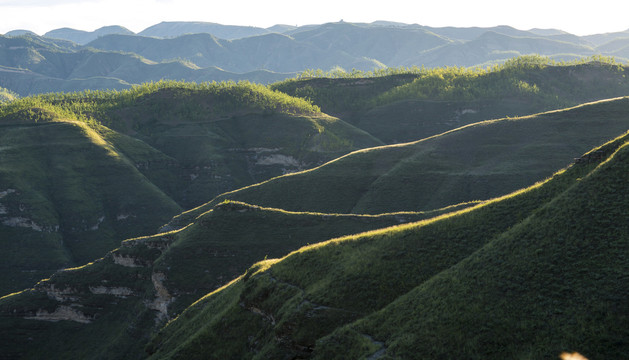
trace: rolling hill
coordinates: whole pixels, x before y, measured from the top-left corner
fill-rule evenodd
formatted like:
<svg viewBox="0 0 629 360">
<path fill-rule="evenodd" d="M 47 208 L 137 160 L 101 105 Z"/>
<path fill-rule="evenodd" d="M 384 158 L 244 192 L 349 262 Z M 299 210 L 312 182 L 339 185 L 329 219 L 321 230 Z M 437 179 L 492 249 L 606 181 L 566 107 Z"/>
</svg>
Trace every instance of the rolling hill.
<svg viewBox="0 0 629 360">
<path fill-rule="evenodd" d="M 160 62 L 149 60 L 136 54 L 117 51 L 101 51 L 90 48 L 80 48 L 74 43 L 37 37 L 0 37 L 0 85 L 22 96 L 51 92 L 73 92 L 87 89 L 98 90 L 120 90 L 130 88 L 134 85 L 165 79 L 172 79 L 201 82 L 214 80 L 219 81 L 250 79 L 260 83 L 274 82 L 293 75 L 276 73 L 265 70 L 259 70 L 244 74 L 231 73 L 214 67 L 201 68 L 188 62 L 173 58 Z"/>
<path fill-rule="evenodd" d="M 176 217 L 171 226 L 184 226 L 194 217 L 226 199 L 295 211 L 310 211 L 373 214 L 398 211 L 425 211 L 476 200 L 485 200 L 502 195 L 530 185 L 549 176 L 558 169 L 568 164 L 592 147 L 610 139 L 629 128 L 627 113 L 629 98 L 618 98 L 530 116 L 486 121 L 469 125 L 414 142 L 360 150 L 349 154 L 316 168 L 275 178 L 264 182 L 223 194 L 206 204 Z"/>
<path fill-rule="evenodd" d="M 627 270 L 627 197 L 628 185 L 629 148 L 626 135 L 588 153 L 584 160 L 534 186 L 461 212 L 422 222 L 365 234 L 340 238 L 302 248 L 279 260 L 267 260 L 254 265 L 240 278 L 199 300 L 163 329 L 147 347 L 152 359 L 207 358 L 406 358 L 467 358 L 500 359 L 507 357 L 538 359 L 557 357 L 560 353 L 577 351 L 589 357 L 617 358 L 628 352 L 627 334 L 628 305 Z"/>
<path fill-rule="evenodd" d="M 250 26 L 242 26 L 228 25 L 206 22 L 163 22 L 149 27 L 138 33 L 138 35 L 151 37 L 166 38 L 172 38 L 188 34 L 193 34 L 206 33 L 222 39 L 230 40 L 253 36 L 268 34 L 271 31 L 262 28 Z"/>
<path fill-rule="evenodd" d="M 105 138 L 106 129 L 92 129 L 85 124 L 39 108 L 30 108 L 0 116 L 1 135 L 0 180 L 0 233 L 2 268 L 0 279 L 0 292 L 4 294 L 18 290 L 30 285 L 60 269 L 88 262 L 117 246 L 122 239 L 153 231 L 183 208 L 145 178 L 122 151 Z M 150 150 L 147 145 L 133 144 L 139 150 Z"/>
<path fill-rule="evenodd" d="M 412 141 L 441 133 L 460 126 L 484 120 L 512 116 L 520 116 L 555 109 L 563 108 L 601 99 L 623 96 L 629 92 L 629 83 L 626 78 L 626 67 L 606 59 L 595 58 L 590 61 L 565 64 L 558 64 L 547 58 L 535 56 L 513 58 L 502 65 L 486 69 L 438 68 L 400 72 L 390 71 L 390 75 L 365 78 L 351 76 L 345 79 L 341 73 L 337 78 L 326 78 L 327 74 L 320 72 L 306 73 L 303 79 L 291 79 L 272 84 L 272 88 L 294 96 L 309 99 L 321 107 L 324 112 L 335 115 L 372 134 L 387 144 Z"/>
<path fill-rule="evenodd" d="M 212 291 L 239 275 L 255 262 L 266 257 L 278 257 L 307 244 L 316 243 L 329 238 L 421 219 L 430 214 L 408 213 L 376 216 L 289 212 L 233 202 L 227 202 L 218 205 L 185 229 L 173 232 L 123 241 L 122 246 L 96 261 L 80 268 L 64 270 L 39 283 L 33 289 L 0 299 L 0 333 L 4 334 L 0 340 L 0 352 L 3 356 L 33 358 L 44 356 L 51 358 L 69 357 L 96 358 L 104 354 L 111 358 L 142 358 L 151 333 L 207 292 Z"/>
<path fill-rule="evenodd" d="M 475 66 L 502 62 L 514 57 L 534 54 L 550 56 L 559 60 L 567 60 L 597 54 L 590 46 L 541 37 L 517 37 L 491 32 L 487 32 L 474 39 L 464 43 L 447 45 L 433 51 L 422 54 L 413 58 L 409 58 L 402 65 L 407 66 L 422 64 L 428 67 L 443 66 Z"/>
<path fill-rule="evenodd" d="M 626 352 L 626 284 L 626 212 L 629 97 L 621 97 L 572 106 L 580 102 L 626 94 L 625 67 L 608 60 L 551 66 L 547 59 L 527 56 L 488 70 L 472 69 L 386 70 L 369 77 L 344 72 L 344 78 L 297 79 L 276 84 L 155 82 L 121 91 L 89 91 L 12 99 L 0 107 L 0 258 L 0 358 L 277 358 L 418 358 L 431 356 L 469 358 L 552 358 L 562 351 L 579 351 L 592 357 L 615 358 Z M 50 74 L 64 72 L 88 82 L 91 71 L 138 77 L 138 67 L 124 65 L 127 55 L 148 66 L 166 66 L 185 62 L 156 62 L 137 55 L 79 48 L 67 41 L 27 38 L 6 38 L 23 47 L 21 57 L 4 56 L 17 64 L 28 64 Z M 205 35 L 189 37 L 252 48 L 258 37 L 227 41 Z M 324 37 L 344 26 L 303 29 Z M 299 31 L 289 35 L 262 35 L 280 42 L 293 42 Z M 67 68 L 60 59 L 67 55 L 80 66 Z M 18 66 L 3 68 L 23 75 L 30 72 Z M 177 213 L 161 234 L 156 230 Z"/>
<path fill-rule="evenodd" d="M 88 44 L 89 47 L 111 51 L 125 51 L 135 53 L 157 62 L 173 59 L 182 59 L 190 62 L 201 68 L 216 67 L 235 73 L 244 73 L 262 69 L 280 73 L 296 73 L 308 68 L 331 68 L 339 64 L 345 67 L 351 68 L 372 69 L 382 65 L 377 62 L 364 57 L 348 55 L 343 49 L 322 49 L 284 35 L 275 33 L 228 41 L 217 38 L 210 34 L 189 34 L 170 39 L 161 39 L 124 35 L 113 35 L 102 37 Z"/>
<path fill-rule="evenodd" d="M 0 293 L 4 294 L 22 289 L 64 267 L 80 265 L 102 256 L 126 238 L 153 233 L 173 216 L 186 209 L 202 204 L 221 193 L 289 172 L 314 166 L 356 149 L 382 144 L 376 139 L 336 118 L 320 113 L 317 108 L 301 100 L 252 84 L 210 84 L 200 85 L 161 82 L 121 92 L 90 92 L 74 94 L 59 94 L 16 100 L 0 108 L 0 125 L 3 129 L 0 139 L 0 205 L 0 232 L 4 249 Z"/>
<path fill-rule="evenodd" d="M 315 28 L 298 31 L 288 33 L 296 40 L 308 44 L 312 44 L 318 48 L 330 51 L 342 51 L 356 57 L 363 57 L 373 59 L 388 66 L 395 66 L 406 65 L 407 59 L 413 59 L 421 53 L 452 43 L 453 41 L 422 29 L 405 28 L 382 26 L 371 26 L 367 24 L 354 24 L 343 22 L 324 24 Z M 327 69 L 328 67 L 320 66 L 315 68 Z M 361 66 L 356 69 L 366 69 Z M 422 63 L 415 63 L 412 65 L 419 65 Z M 372 70 L 373 66 L 365 70 Z"/>
<path fill-rule="evenodd" d="M 84 45 L 94 40 L 99 37 L 111 34 L 133 34 L 133 32 L 121 26 L 106 26 L 90 32 L 68 28 L 63 28 L 52 30 L 44 34 L 43 36 L 49 38 L 61 39 L 71 41 L 80 45 Z"/>
<path fill-rule="evenodd" d="M 127 240 L 123 245 L 92 264 L 59 272 L 30 289 L 0 299 L 1 332 L 0 351 L 10 358 L 67 357 L 96 358 L 105 354 L 111 358 L 144 358 L 147 350 L 152 358 L 328 358 L 367 357 L 375 354 L 413 358 L 444 351 L 443 356 L 501 358 L 506 353 L 541 358 L 576 349 L 586 354 L 616 355 L 626 351 L 627 343 L 605 341 L 609 337 L 623 339 L 622 327 L 627 291 L 617 280 L 625 276 L 626 230 L 624 207 L 627 170 L 628 138 L 626 134 L 583 155 L 575 164 L 528 188 L 458 211 L 454 208 L 436 212 L 366 216 L 287 211 L 231 201 L 221 202 L 179 230 Z M 262 260 L 232 282 L 219 288 L 256 260 Z M 553 335 L 537 337 L 541 320 Z M 572 301 L 574 291 L 587 294 L 590 301 Z M 339 238 L 335 237 L 391 225 L 397 226 Z M 591 318 L 582 314 L 605 314 L 606 309 L 616 316 Z M 529 311 L 513 312 L 513 304 L 523 304 Z M 439 300 L 445 297 L 450 310 L 444 312 Z M 482 333 L 475 330 L 480 317 L 485 325 Z M 283 258 L 267 260 L 306 245 Z M 165 320 L 186 309 L 183 313 L 162 327 Z M 586 271 L 573 267 L 574 262 L 588 266 Z M 433 321 L 433 317 L 450 316 L 445 322 Z M 434 341 L 430 334 L 433 330 L 443 335 Z M 498 322 L 492 311 L 502 311 Z M 416 321 L 419 316 L 430 319 L 425 323 Z M 555 315 L 548 325 L 547 312 Z M 151 332 L 163 328 L 151 339 Z"/>
</svg>

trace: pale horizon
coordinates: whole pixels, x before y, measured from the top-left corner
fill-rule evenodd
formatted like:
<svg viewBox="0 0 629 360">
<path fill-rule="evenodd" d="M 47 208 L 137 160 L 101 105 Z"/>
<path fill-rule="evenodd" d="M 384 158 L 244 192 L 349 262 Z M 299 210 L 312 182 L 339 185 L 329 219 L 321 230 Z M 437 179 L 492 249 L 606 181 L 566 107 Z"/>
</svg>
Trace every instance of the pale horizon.
<svg viewBox="0 0 629 360">
<path fill-rule="evenodd" d="M 572 1 L 551 1 L 531 0 L 527 2 L 506 5 L 504 1 L 486 0 L 473 2 L 458 0 L 434 2 L 424 2 L 391 0 L 386 2 L 376 1 L 363 1 L 359 2 L 323 0 L 306 7 L 302 1 L 274 0 L 263 2 L 249 0 L 233 1 L 216 4 L 198 0 L 147 0 L 128 1 L 118 0 L 48 0 L 0 0 L 0 35 L 15 30 L 28 30 L 40 35 L 55 29 L 66 28 L 87 31 L 93 31 L 105 26 L 119 25 L 137 33 L 153 25 L 166 21 L 193 21 L 267 28 L 279 24 L 298 26 L 343 21 L 355 23 L 369 23 L 380 20 L 436 27 L 489 27 L 505 25 L 521 30 L 540 29 L 556 29 L 580 36 L 629 30 L 629 21 L 626 17 L 629 5 L 608 0 L 600 0 L 593 6 L 578 5 Z"/>
</svg>

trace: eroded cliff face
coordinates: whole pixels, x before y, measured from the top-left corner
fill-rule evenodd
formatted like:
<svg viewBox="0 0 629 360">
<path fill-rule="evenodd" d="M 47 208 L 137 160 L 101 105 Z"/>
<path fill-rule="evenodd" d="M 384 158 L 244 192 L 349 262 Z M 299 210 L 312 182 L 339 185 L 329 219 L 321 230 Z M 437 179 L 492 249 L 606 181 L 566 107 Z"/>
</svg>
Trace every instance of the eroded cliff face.
<svg viewBox="0 0 629 360">
<path fill-rule="evenodd" d="M 168 319 L 168 307 L 175 299 L 164 285 L 164 281 L 166 280 L 166 274 L 159 272 L 151 274 L 151 279 L 155 290 L 156 296 L 151 302 L 146 302 L 146 305 L 151 309 L 158 311 L 158 315 L 155 322 L 163 321 Z"/>
<path fill-rule="evenodd" d="M 24 319 L 33 320 L 39 320 L 56 322 L 61 320 L 72 321 L 80 323 L 87 324 L 92 322 L 93 318 L 82 313 L 81 311 L 74 307 L 62 305 L 58 307 L 51 313 L 44 309 L 37 310 L 34 316 L 25 316 Z"/>
<path fill-rule="evenodd" d="M 153 271 L 153 263 L 172 242 L 174 237 L 166 235 L 135 239 L 123 242 L 121 248 L 114 250 L 102 259 L 78 268 L 66 269 L 58 272 L 49 279 L 42 280 L 31 289 L 11 296 L 27 297 L 26 301 L 17 301 L 11 309 L 4 308 L 12 317 L 20 317 L 26 320 L 33 320 L 54 322 L 63 321 L 70 321 L 82 324 L 97 322 L 103 316 L 127 307 L 143 307 L 154 319 L 156 324 L 169 320 L 169 306 L 176 299 L 171 290 L 166 287 L 166 273 Z M 31 299 L 37 299 L 37 301 L 27 301 Z"/>
</svg>

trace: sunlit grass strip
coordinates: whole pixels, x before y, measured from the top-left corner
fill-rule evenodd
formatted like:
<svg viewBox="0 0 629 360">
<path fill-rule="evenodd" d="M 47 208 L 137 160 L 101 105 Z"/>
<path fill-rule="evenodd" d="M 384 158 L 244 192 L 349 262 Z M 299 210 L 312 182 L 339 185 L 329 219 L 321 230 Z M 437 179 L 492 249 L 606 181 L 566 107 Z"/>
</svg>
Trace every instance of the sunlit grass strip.
<svg viewBox="0 0 629 360">
<path fill-rule="evenodd" d="M 5 295 L 1 297 L 0 296 L 0 301 L 6 298 L 13 297 L 11 296 L 16 296 L 27 291 L 28 291 L 28 289 L 24 289 L 26 290 L 23 290 L 9 294 Z"/>
</svg>

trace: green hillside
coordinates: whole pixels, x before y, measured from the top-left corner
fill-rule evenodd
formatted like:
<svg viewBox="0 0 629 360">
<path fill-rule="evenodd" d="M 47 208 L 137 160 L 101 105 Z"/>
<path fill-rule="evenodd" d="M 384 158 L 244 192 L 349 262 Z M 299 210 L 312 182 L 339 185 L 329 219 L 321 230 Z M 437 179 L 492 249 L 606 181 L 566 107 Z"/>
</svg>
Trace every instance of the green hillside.
<svg viewBox="0 0 629 360">
<path fill-rule="evenodd" d="M 627 276 L 627 197 L 620 195 L 628 192 L 629 144 L 625 135 L 586 155 L 579 163 L 557 173 L 550 179 L 529 188 L 458 213 L 401 227 L 341 238 L 303 248 L 281 259 L 260 262 L 235 281 L 201 299 L 163 329 L 146 349 L 153 354 L 151 359 L 258 358 L 450 358 L 491 359 L 520 358 L 539 359 L 554 358 L 564 351 L 578 351 L 591 358 L 622 358 L 629 350 L 627 327 L 629 288 L 624 280 Z"/>
<path fill-rule="evenodd" d="M 107 129 L 96 131 L 83 123 L 43 109 L 25 108 L 14 112 L 2 111 L 0 117 L 0 150 L 0 240 L 2 248 L 1 259 L 0 293 L 5 294 L 29 286 L 60 268 L 86 263 L 114 248 L 125 238 L 151 232 L 183 209 L 143 176 L 123 152 L 103 136 Z M 140 143 L 135 148 L 145 150 Z"/>
<path fill-rule="evenodd" d="M 247 82 L 203 83 L 160 81 L 130 86 L 147 75 L 158 80 L 162 68 L 211 76 L 218 69 L 202 69 L 184 60 L 156 62 L 135 54 L 79 48 L 62 40 L 0 37 L 0 78 L 27 88 L 106 81 L 129 89 L 48 94 L 21 98 L 8 90 L 7 102 L 0 99 L 0 328 L 0 358 L 307 358 L 549 358 L 563 351 L 578 351 L 592 358 L 618 358 L 627 352 L 627 286 L 619 280 L 626 278 L 626 182 L 629 151 L 629 101 L 625 67 L 606 57 L 560 65 L 540 56 L 517 58 L 492 68 L 384 69 L 369 73 L 308 70 L 299 78 L 267 86 Z M 318 48 L 329 37 L 339 38 L 332 46 L 350 60 L 370 47 L 357 41 L 366 29 L 384 44 L 396 25 L 333 24 L 259 36 L 307 57 L 301 38 Z M 258 37 L 226 41 L 204 34 L 181 38 L 214 39 L 217 46 L 252 50 L 260 60 L 279 61 L 282 54 L 257 45 Z M 445 38 L 416 25 L 408 43 Z M 543 37 L 571 40 L 567 34 L 541 31 Z M 177 39 L 154 39 L 156 44 L 175 46 Z M 502 29 L 505 36 L 522 36 L 513 29 Z M 100 40 L 131 38 L 136 36 L 107 36 Z M 19 56 L 7 48 L 22 47 Z"/>
<path fill-rule="evenodd" d="M 182 227 L 192 218 L 225 199 L 233 200 L 296 211 L 310 211 L 350 213 L 379 213 L 397 211 L 424 211 L 476 200 L 484 200 L 503 195 L 546 178 L 559 168 L 566 166 L 589 149 L 627 130 L 629 126 L 627 115 L 629 98 L 620 98 L 612 100 L 601 101 L 563 110 L 516 118 L 507 118 L 476 123 L 416 142 L 359 150 L 314 169 L 287 175 L 221 195 L 205 205 L 178 216 L 171 224 Z"/>
<path fill-rule="evenodd" d="M 153 331 L 207 292 L 212 291 L 238 276 L 254 263 L 267 257 L 279 257 L 308 244 L 313 244 L 335 237 L 422 219 L 431 214 L 407 213 L 376 216 L 289 212 L 232 202 L 217 205 L 183 230 L 123 241 L 122 246 L 101 259 L 80 268 L 64 270 L 39 283 L 32 289 L 0 299 L 0 352 L 5 356 L 23 358 L 68 358 L 96 359 L 105 354 L 109 358 L 141 358 L 145 356 L 144 347 Z"/>
<path fill-rule="evenodd" d="M 88 92 L 72 94 L 57 94 L 19 99 L 0 107 L 0 195 L 0 235 L 4 246 L 0 292 L 4 294 L 28 287 L 60 268 L 87 263 L 116 248 L 123 239 L 152 233 L 181 211 L 207 202 L 218 194 L 289 172 L 314 166 L 359 148 L 382 144 L 369 135 L 336 118 L 320 113 L 318 108 L 304 101 L 251 84 L 209 84 L 199 85 L 161 82 L 121 92 Z"/>
<path fill-rule="evenodd" d="M 426 68 L 392 69 L 367 73 L 326 73 L 322 71 L 305 71 L 300 78 L 272 84 L 272 88 L 294 96 L 310 99 L 325 112 L 339 117 L 368 132 L 388 144 L 418 140 L 464 125 L 484 120 L 512 116 L 520 116 L 577 105 L 586 102 L 620 96 L 629 95 L 629 83 L 626 77 L 626 68 L 610 58 L 595 57 L 585 61 L 559 64 L 548 58 L 537 56 L 529 56 L 511 59 L 504 64 L 485 69 L 479 68 Z"/>
<path fill-rule="evenodd" d="M 370 135 L 338 119 L 324 114 L 315 106 L 305 101 L 271 90 L 264 86 L 247 83 L 209 83 L 199 84 L 168 82 L 159 82 L 121 92 L 91 92 L 65 95 L 55 94 L 41 97 L 44 101 L 63 106 L 70 111 L 88 114 L 114 130 L 141 140 L 161 153 L 156 159 L 133 159 L 139 170 L 186 209 L 208 201 L 218 194 L 287 173 L 313 167 L 354 150 L 383 144 Z"/>
</svg>

